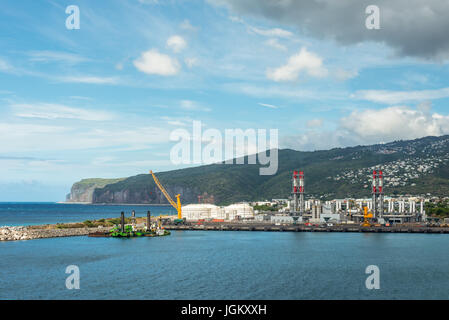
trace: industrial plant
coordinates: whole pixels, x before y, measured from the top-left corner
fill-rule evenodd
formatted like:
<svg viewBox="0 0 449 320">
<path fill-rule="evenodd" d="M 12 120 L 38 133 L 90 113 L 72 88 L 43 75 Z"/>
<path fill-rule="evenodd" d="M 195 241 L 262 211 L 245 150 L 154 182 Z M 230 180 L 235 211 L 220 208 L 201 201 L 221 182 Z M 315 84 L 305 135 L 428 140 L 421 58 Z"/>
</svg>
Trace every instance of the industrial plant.
<svg viewBox="0 0 449 320">
<path fill-rule="evenodd" d="M 293 224 L 303 224 L 307 225 L 314 224 L 326 225 L 343 224 L 362 224 L 366 226 L 389 226 L 394 224 L 421 223 L 431 220 L 426 214 L 424 206 L 427 199 L 419 197 L 390 197 L 384 195 L 384 175 L 382 170 L 374 170 L 372 177 L 372 197 L 359 199 L 350 198 L 329 200 L 325 201 L 306 196 L 305 171 L 294 170 L 292 176 L 292 193 L 287 199 L 275 199 L 268 201 L 249 203 L 239 203 L 221 207 L 208 202 L 199 203 L 182 206 L 181 211 L 173 201 L 172 205 L 178 210 L 178 221 L 182 220 L 186 222 L 227 222 L 238 221 L 268 223 L 276 225 Z M 261 210 L 253 209 L 260 206 L 271 207 L 270 210 Z"/>
<path fill-rule="evenodd" d="M 285 221 L 296 222 L 325 223 L 329 222 L 340 223 L 359 223 L 365 220 L 365 206 L 371 215 L 370 220 L 374 223 L 385 225 L 396 223 L 414 223 L 425 222 L 427 219 L 424 207 L 426 199 L 417 197 L 401 197 L 397 198 L 389 197 L 385 197 L 384 192 L 383 170 L 374 170 L 372 180 L 372 198 L 356 199 L 351 198 L 323 201 L 315 199 L 309 199 L 305 200 L 305 180 L 303 171 L 294 171 L 292 178 L 292 199 L 286 201 L 286 205 L 285 212 L 287 217 L 279 218 Z"/>
</svg>

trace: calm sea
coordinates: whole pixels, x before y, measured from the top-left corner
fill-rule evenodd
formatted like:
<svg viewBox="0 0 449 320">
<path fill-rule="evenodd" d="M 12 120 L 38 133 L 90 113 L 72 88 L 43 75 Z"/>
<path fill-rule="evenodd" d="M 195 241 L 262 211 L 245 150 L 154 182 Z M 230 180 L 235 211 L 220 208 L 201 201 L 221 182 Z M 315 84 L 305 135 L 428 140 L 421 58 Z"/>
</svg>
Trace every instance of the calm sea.
<svg viewBox="0 0 449 320">
<path fill-rule="evenodd" d="M 388 234 L 257 232 L 178 231 L 167 237 L 155 238 L 118 239 L 77 237 L 8 242 L 0 242 L 0 299 L 449 299 L 449 234 Z M 155 214 L 171 211 L 170 207 L 130 207 L 45 204 L 0 204 L 0 225 L 36 224 L 86 220 L 110 216 L 115 218 L 123 210 L 128 213 L 133 209 L 140 215 L 145 215 L 148 208 Z M 65 271 L 68 265 L 77 265 L 80 270 L 80 290 L 68 290 L 64 284 L 68 275 Z M 370 265 L 378 266 L 380 273 L 380 290 L 367 290 L 365 268 Z"/>
<path fill-rule="evenodd" d="M 0 226 L 34 225 L 73 222 L 81 222 L 87 220 L 92 220 L 106 218 L 115 218 L 120 217 L 121 210 L 125 212 L 126 216 L 131 216 L 131 211 L 135 210 L 137 216 L 146 216 L 148 209 L 153 215 L 168 214 L 176 214 L 176 210 L 170 206 L 147 206 L 115 205 L 92 205 L 70 204 L 48 203 L 0 203 Z"/>
</svg>

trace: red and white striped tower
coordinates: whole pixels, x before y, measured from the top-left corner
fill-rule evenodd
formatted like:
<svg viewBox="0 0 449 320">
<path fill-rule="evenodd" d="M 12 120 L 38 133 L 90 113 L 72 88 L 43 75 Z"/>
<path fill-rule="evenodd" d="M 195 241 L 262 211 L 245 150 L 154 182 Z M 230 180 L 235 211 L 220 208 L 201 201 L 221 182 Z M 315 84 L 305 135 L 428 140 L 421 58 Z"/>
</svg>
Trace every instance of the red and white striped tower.
<svg viewBox="0 0 449 320">
<path fill-rule="evenodd" d="M 299 203 L 299 209 L 300 215 L 303 215 L 305 212 L 304 192 L 305 185 L 304 178 L 304 173 L 305 172 L 301 171 L 299 173 L 299 192 L 300 196 Z"/>
<path fill-rule="evenodd" d="M 376 170 L 373 171 L 372 190 L 372 210 L 373 216 L 375 219 L 377 212 L 377 200 L 378 196 L 377 179 L 378 175 Z"/>
<path fill-rule="evenodd" d="M 379 204 L 378 209 L 379 207 L 378 213 L 378 217 L 381 218 L 384 212 L 384 192 L 383 187 L 384 183 L 383 178 L 383 172 L 381 169 L 378 173 L 378 196 Z"/>
<path fill-rule="evenodd" d="M 293 211 L 296 215 L 296 212 L 298 212 L 299 204 L 299 196 L 298 198 L 299 192 L 299 175 L 297 170 L 295 170 L 296 171 L 293 171 L 292 181 L 292 185 L 293 205 Z"/>
</svg>

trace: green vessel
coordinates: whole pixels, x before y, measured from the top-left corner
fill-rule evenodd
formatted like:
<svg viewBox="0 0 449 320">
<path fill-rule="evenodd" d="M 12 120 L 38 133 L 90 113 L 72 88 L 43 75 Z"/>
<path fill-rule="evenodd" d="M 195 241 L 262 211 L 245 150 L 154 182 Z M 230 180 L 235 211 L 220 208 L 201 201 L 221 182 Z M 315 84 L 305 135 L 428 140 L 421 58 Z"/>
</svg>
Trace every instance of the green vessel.
<svg viewBox="0 0 449 320">
<path fill-rule="evenodd" d="M 147 237 L 166 236 L 171 234 L 168 230 L 158 229 L 154 231 L 139 231 L 141 230 L 135 231 L 134 232 L 132 226 L 129 225 L 125 226 L 123 233 L 119 226 L 116 226 L 109 231 L 109 236 L 112 237 L 121 238 L 142 237 Z"/>
</svg>

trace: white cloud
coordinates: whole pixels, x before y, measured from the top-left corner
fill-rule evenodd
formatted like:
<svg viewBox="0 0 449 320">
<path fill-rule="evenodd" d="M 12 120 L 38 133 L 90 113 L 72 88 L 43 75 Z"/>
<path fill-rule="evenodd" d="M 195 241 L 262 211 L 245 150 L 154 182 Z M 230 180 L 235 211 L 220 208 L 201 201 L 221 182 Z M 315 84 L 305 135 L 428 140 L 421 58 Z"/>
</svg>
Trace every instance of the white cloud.
<svg viewBox="0 0 449 320">
<path fill-rule="evenodd" d="M 76 54 L 64 52 L 54 51 L 33 51 L 29 53 L 30 59 L 32 61 L 45 62 L 56 61 L 60 61 L 73 64 L 86 61 L 90 60 L 86 58 Z"/>
<path fill-rule="evenodd" d="M 280 98 L 284 99 L 297 100 L 297 99 L 318 101 L 332 100 L 347 101 L 349 93 L 341 90 L 331 89 L 325 91 L 314 88 L 299 88 L 293 85 L 288 87 L 286 84 L 280 85 L 255 85 L 244 82 L 237 82 L 233 83 L 228 83 L 223 85 L 223 89 L 230 92 L 235 92 L 258 98 Z"/>
<path fill-rule="evenodd" d="M 279 50 L 283 51 L 287 51 L 287 47 L 279 43 L 278 39 L 274 38 L 272 38 L 265 41 L 265 44 Z"/>
<path fill-rule="evenodd" d="M 175 35 L 168 38 L 166 43 L 168 47 L 172 49 L 175 53 L 179 53 L 180 52 L 187 47 L 187 43 L 185 40 L 185 39 L 178 35 Z"/>
<path fill-rule="evenodd" d="M 155 4 L 159 4 L 159 0 L 138 0 L 139 3 L 145 4 L 149 4 L 153 5 Z"/>
<path fill-rule="evenodd" d="M 159 53 L 155 48 L 150 50 L 142 53 L 140 57 L 133 62 L 134 66 L 140 71 L 149 74 L 153 74 L 165 76 L 171 76 L 177 74 L 180 70 L 180 66 L 179 62 L 175 59 L 167 55 Z"/>
<path fill-rule="evenodd" d="M 198 28 L 193 26 L 188 19 L 186 19 L 180 24 L 180 28 L 184 30 L 192 31 L 196 31 Z"/>
<path fill-rule="evenodd" d="M 314 119 L 307 121 L 307 124 L 306 124 L 308 128 L 317 128 L 322 126 L 323 122 L 323 120 L 321 119 Z"/>
<path fill-rule="evenodd" d="M 189 100 L 182 100 L 180 103 L 181 108 L 186 110 L 197 111 L 204 111 L 208 112 L 212 110 L 209 108 L 204 107 L 198 104 L 197 102 Z"/>
<path fill-rule="evenodd" d="M 349 116 L 342 119 L 341 123 L 341 127 L 358 137 L 364 140 L 371 141 L 389 141 L 397 139 L 413 139 L 426 136 L 437 136 L 449 133 L 449 116 L 443 116 L 437 113 L 431 114 L 427 108 L 427 112 L 422 110 L 415 110 L 405 106 L 395 106 L 378 110 L 372 109 L 353 111 Z"/>
<path fill-rule="evenodd" d="M 188 119 L 184 117 L 182 118 L 170 117 L 164 116 L 160 118 L 165 121 L 166 121 L 167 124 L 178 127 L 183 127 L 191 125 L 192 121 L 191 119 Z"/>
<path fill-rule="evenodd" d="M 341 68 L 337 68 L 337 69 L 335 72 L 335 76 L 338 80 L 345 81 L 354 78 L 358 76 L 358 71 L 356 70 L 346 70 Z"/>
<path fill-rule="evenodd" d="M 229 16 L 229 19 L 233 22 L 240 23 L 244 23 L 244 20 L 242 18 L 235 16 Z"/>
<path fill-rule="evenodd" d="M 194 57 L 189 57 L 191 58 L 185 58 L 185 60 L 184 60 L 186 65 L 190 68 L 194 67 L 194 66 L 198 65 L 198 59 Z"/>
<path fill-rule="evenodd" d="M 260 105 L 268 108 L 277 109 L 278 107 L 274 105 L 262 103 L 257 103 Z"/>
<path fill-rule="evenodd" d="M 162 143 L 169 143 L 170 130 L 163 127 L 152 127 L 133 124 L 113 123 L 109 123 L 92 127 L 88 126 L 80 127 L 78 122 L 75 124 L 53 125 L 1 122 L 0 125 L 0 144 L 4 153 L 13 152 L 17 153 L 26 152 L 41 152 L 52 151 L 60 153 L 70 150 L 85 150 L 101 148 L 109 151 L 113 148 L 123 148 L 123 147 L 143 150 L 147 149 L 152 145 Z"/>
<path fill-rule="evenodd" d="M 1 58 L 0 59 L 0 71 L 4 72 L 8 72 L 13 71 L 13 67 L 5 60 Z"/>
<path fill-rule="evenodd" d="M 282 29 L 278 28 L 268 29 L 264 29 L 251 26 L 248 26 L 248 30 L 251 32 L 256 33 L 256 34 L 268 37 L 275 37 L 288 38 L 294 36 L 292 35 L 294 34 L 289 31 Z"/>
<path fill-rule="evenodd" d="M 63 77 L 57 77 L 54 79 L 62 82 L 75 83 L 96 84 L 116 84 L 119 82 L 117 77 L 109 77 L 87 76 L 65 76 Z"/>
<path fill-rule="evenodd" d="M 122 62 L 120 62 L 116 64 L 115 67 L 117 70 L 123 70 L 124 67 Z"/>
<path fill-rule="evenodd" d="M 83 96 L 69 96 L 70 99 L 86 100 L 93 100 L 92 98 Z"/>
<path fill-rule="evenodd" d="M 327 69 L 323 67 L 323 63 L 321 58 L 317 55 L 302 48 L 300 52 L 290 57 L 286 64 L 274 70 L 270 69 L 267 70 L 267 78 L 277 82 L 282 81 L 292 81 L 297 80 L 301 72 L 306 72 L 309 76 L 318 77 L 325 77 L 328 73 Z"/>
<path fill-rule="evenodd" d="M 19 117 L 26 118 L 56 119 L 74 119 L 92 121 L 105 121 L 114 119 L 116 117 L 111 113 L 99 110 L 91 110 L 69 107 L 64 105 L 43 103 L 37 104 L 14 104 L 10 106 L 14 111 L 14 114 Z"/>
<path fill-rule="evenodd" d="M 449 97 L 449 87 L 444 88 L 431 90 L 405 91 L 372 90 L 361 90 L 354 93 L 351 97 L 356 99 L 363 100 L 373 101 L 378 103 L 393 104 L 404 102 L 420 101 L 427 100 L 431 100 L 445 98 Z"/>
<path fill-rule="evenodd" d="M 427 136 L 439 136 L 449 134 L 449 116 L 445 116 L 438 113 L 431 113 L 428 107 L 420 107 L 416 109 L 405 106 L 395 106 L 382 109 L 373 109 L 357 110 L 342 118 L 338 122 L 338 126 L 333 130 L 324 130 L 320 128 L 309 130 L 307 133 L 295 136 L 284 137 L 282 144 L 286 147 L 302 150 L 315 150 L 360 145 L 367 145 L 393 141 L 398 140 L 407 140 L 421 138 Z"/>
</svg>

